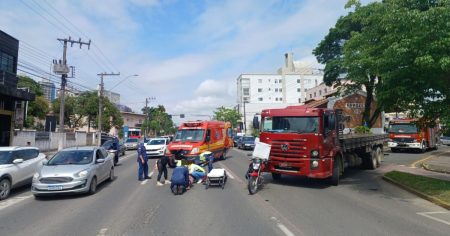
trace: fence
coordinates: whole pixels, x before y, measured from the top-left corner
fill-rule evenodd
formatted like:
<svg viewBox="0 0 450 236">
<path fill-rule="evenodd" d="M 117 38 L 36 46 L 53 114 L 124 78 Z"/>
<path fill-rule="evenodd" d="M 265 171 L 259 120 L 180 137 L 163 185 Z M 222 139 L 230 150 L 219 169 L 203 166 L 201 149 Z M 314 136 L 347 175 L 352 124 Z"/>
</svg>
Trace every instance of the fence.
<svg viewBox="0 0 450 236">
<path fill-rule="evenodd" d="M 89 146 L 94 144 L 96 139 L 95 133 L 78 132 L 66 133 L 45 132 L 35 131 L 15 131 L 13 138 L 12 146 L 25 146 L 29 145 L 32 146 L 37 147 L 44 152 L 48 151 L 57 150 L 62 140 L 63 148 L 79 146 Z"/>
</svg>

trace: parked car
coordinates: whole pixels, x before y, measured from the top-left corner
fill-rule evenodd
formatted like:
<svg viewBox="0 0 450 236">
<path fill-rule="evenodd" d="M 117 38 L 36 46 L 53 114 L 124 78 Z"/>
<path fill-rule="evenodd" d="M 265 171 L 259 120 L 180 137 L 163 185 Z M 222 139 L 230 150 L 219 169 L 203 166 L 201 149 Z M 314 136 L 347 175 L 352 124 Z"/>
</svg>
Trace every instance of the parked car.
<svg viewBox="0 0 450 236">
<path fill-rule="evenodd" d="M 35 173 L 33 177 L 31 190 L 36 198 L 44 196 L 59 194 L 64 194 L 85 193 L 94 194 L 97 190 L 97 185 L 106 180 L 112 181 L 114 178 L 114 172 L 113 153 L 108 153 L 103 147 L 91 146 L 89 147 L 76 147 L 64 149 L 55 154 L 50 160 L 44 162 L 40 169 Z"/>
<path fill-rule="evenodd" d="M 123 141 L 119 141 L 119 156 L 124 156 L 126 153 L 126 148 Z"/>
<path fill-rule="evenodd" d="M 39 149 L 34 147 L 0 147 L 0 200 L 8 198 L 12 189 L 21 186 L 31 183 L 31 179 L 38 168 L 46 158 L 45 154 L 39 153 Z"/>
<path fill-rule="evenodd" d="M 165 138 L 152 138 L 154 139 L 150 139 L 147 143 L 144 143 L 144 145 L 146 149 L 147 156 L 151 157 L 155 157 L 162 156 L 164 155 L 167 148 L 168 142 L 169 144 L 169 139 Z"/>
<path fill-rule="evenodd" d="M 243 136 L 234 136 L 233 139 L 233 143 L 234 147 L 238 147 L 238 143 L 239 139 Z"/>
<path fill-rule="evenodd" d="M 116 138 L 112 139 L 111 139 L 104 142 L 101 146 L 107 150 L 109 152 L 114 154 L 114 165 L 117 165 L 119 161 L 120 150 L 119 143 L 118 139 Z"/>
<path fill-rule="evenodd" d="M 137 149 L 139 144 L 139 139 L 135 138 L 128 138 L 125 142 L 125 144 L 126 150 Z"/>
<path fill-rule="evenodd" d="M 254 149 L 255 145 L 255 137 L 251 136 L 243 136 L 243 137 L 239 139 L 238 143 L 238 147 L 239 149 L 243 149 L 245 150 L 250 149 L 250 150 Z"/>
<path fill-rule="evenodd" d="M 449 145 L 450 147 L 450 136 L 441 136 L 440 139 L 442 144 L 445 145 Z"/>
</svg>

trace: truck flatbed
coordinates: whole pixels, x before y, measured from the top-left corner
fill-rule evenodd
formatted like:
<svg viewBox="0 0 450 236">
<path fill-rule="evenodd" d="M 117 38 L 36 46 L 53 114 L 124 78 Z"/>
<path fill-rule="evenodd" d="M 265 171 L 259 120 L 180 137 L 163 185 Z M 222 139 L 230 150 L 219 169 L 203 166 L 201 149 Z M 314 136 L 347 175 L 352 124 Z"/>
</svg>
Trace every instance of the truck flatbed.
<svg viewBox="0 0 450 236">
<path fill-rule="evenodd" d="M 371 147 L 375 145 L 383 145 L 388 139 L 388 134 L 347 134 L 343 135 L 340 135 L 339 138 L 343 151 L 351 151 L 351 150 L 364 148 Z"/>
</svg>

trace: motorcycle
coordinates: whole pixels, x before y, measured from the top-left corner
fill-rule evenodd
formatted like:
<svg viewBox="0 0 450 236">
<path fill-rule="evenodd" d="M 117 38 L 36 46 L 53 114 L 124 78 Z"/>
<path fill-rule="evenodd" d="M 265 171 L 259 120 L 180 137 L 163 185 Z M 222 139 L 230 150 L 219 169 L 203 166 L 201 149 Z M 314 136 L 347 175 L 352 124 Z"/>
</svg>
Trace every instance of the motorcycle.
<svg viewBox="0 0 450 236">
<path fill-rule="evenodd" d="M 248 190 L 250 195 L 252 195 L 256 193 L 259 189 L 262 189 L 264 182 L 264 178 L 262 175 L 262 170 L 266 169 L 267 161 L 259 158 L 252 158 L 252 164 L 251 162 L 246 178 L 247 176 L 248 182 Z"/>
</svg>

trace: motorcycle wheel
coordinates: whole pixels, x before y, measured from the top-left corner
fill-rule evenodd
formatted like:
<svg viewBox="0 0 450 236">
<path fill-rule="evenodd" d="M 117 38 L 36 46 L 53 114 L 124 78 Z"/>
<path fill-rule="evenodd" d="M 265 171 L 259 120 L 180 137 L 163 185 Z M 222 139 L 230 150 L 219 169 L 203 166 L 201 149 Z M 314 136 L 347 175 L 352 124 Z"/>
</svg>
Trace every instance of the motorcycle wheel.
<svg viewBox="0 0 450 236">
<path fill-rule="evenodd" d="M 248 190 L 250 195 L 252 195 L 256 193 L 258 189 L 258 177 L 250 176 L 248 180 Z"/>
</svg>

